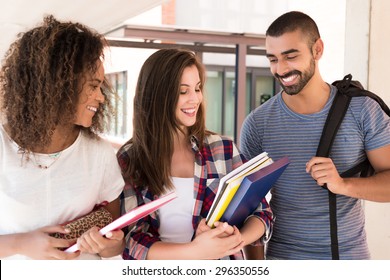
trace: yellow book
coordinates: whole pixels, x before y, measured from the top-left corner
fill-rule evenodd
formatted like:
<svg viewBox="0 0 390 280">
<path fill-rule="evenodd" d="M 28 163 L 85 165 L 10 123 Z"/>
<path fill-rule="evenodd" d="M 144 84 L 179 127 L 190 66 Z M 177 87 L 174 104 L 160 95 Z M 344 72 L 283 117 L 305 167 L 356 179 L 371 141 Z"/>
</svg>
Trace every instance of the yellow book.
<svg viewBox="0 0 390 280">
<path fill-rule="evenodd" d="M 220 202 L 216 207 L 213 212 L 213 213 L 207 223 L 212 229 L 214 226 L 214 222 L 219 220 L 222 216 L 233 197 L 236 192 L 238 189 L 243 178 L 239 178 L 234 181 L 229 183 L 226 187 L 222 195 L 219 200 Z"/>
<path fill-rule="evenodd" d="M 244 165 L 234 172 L 233 171 L 227 175 L 222 178 L 223 185 L 217 194 L 209 213 L 206 219 L 207 225 L 212 228 L 214 227 L 214 223 L 220 219 L 237 191 L 243 179 L 247 176 L 272 163 L 272 159 L 266 155 L 262 154 L 254 161 L 245 163 Z M 231 173 L 233 172 L 233 176 Z M 224 177 L 228 176 L 227 178 Z"/>
</svg>

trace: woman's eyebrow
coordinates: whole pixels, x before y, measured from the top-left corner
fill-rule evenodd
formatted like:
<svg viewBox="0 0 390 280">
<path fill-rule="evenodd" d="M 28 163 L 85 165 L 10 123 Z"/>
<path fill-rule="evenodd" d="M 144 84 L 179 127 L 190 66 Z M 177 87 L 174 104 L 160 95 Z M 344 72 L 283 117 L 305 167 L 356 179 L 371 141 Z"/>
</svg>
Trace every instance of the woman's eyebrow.
<svg viewBox="0 0 390 280">
<path fill-rule="evenodd" d="M 103 81 L 97 78 L 92 78 L 88 81 L 92 82 L 96 82 L 95 81 L 99 83 L 102 83 Z"/>
<path fill-rule="evenodd" d="M 189 84 L 181 83 L 180 86 L 185 86 L 189 87 L 190 85 Z M 201 81 L 200 81 L 196 84 L 197 86 L 201 84 Z"/>
</svg>

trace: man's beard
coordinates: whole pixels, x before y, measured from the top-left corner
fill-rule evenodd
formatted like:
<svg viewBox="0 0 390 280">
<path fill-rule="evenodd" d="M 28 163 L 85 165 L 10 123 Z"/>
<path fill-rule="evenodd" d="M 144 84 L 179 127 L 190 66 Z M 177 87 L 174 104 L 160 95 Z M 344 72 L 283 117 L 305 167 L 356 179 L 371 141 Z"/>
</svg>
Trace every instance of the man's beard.
<svg viewBox="0 0 390 280">
<path fill-rule="evenodd" d="M 282 76 L 281 76 L 276 73 L 275 74 L 275 75 L 284 91 L 289 95 L 295 95 L 299 93 L 306 85 L 313 76 L 315 71 L 315 60 L 311 59 L 310 65 L 308 69 L 305 71 L 303 73 L 297 70 L 294 70 Z M 281 82 L 281 78 L 285 78 L 290 76 L 293 75 L 298 75 L 299 77 L 298 83 L 295 84 L 290 86 L 286 86 Z"/>
</svg>

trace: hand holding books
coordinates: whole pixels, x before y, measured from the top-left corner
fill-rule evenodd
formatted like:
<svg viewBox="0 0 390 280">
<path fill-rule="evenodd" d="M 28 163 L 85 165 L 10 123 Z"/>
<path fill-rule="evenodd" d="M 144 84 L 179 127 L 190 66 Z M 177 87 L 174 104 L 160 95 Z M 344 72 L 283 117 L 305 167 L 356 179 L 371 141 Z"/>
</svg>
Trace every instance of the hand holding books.
<svg viewBox="0 0 390 280">
<path fill-rule="evenodd" d="M 155 211 L 164 205 L 177 197 L 175 192 L 171 192 L 157 199 L 145 204 L 138 207 L 123 215 L 106 226 L 99 230 L 100 235 L 104 235 L 113 230 L 120 229 L 133 223 Z M 72 246 L 66 249 L 65 252 L 74 252 L 78 250 L 77 243 Z"/>
</svg>

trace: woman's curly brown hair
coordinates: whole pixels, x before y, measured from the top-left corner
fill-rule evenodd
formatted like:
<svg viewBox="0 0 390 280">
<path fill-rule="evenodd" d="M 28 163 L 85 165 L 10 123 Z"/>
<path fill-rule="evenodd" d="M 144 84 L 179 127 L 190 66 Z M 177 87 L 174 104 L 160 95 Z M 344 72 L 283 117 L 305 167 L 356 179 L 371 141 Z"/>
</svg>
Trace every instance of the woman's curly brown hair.
<svg viewBox="0 0 390 280">
<path fill-rule="evenodd" d="M 28 152 L 38 147 L 44 147 L 50 144 L 53 130 L 59 125 L 72 125 L 75 120 L 75 113 L 81 89 L 85 82 L 86 73 L 95 73 L 97 69 L 97 62 L 103 58 L 103 53 L 107 43 L 102 35 L 79 23 L 67 22 L 59 22 L 51 15 L 45 17 L 42 25 L 20 34 L 18 38 L 10 47 L 5 56 L 0 75 L 0 104 L 12 139 L 24 150 Z M 93 137 L 104 130 L 106 122 L 111 112 L 111 104 L 108 95 L 114 93 L 105 80 L 103 92 L 105 100 L 94 117 L 90 128 L 79 127 Z"/>
</svg>

